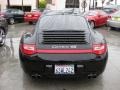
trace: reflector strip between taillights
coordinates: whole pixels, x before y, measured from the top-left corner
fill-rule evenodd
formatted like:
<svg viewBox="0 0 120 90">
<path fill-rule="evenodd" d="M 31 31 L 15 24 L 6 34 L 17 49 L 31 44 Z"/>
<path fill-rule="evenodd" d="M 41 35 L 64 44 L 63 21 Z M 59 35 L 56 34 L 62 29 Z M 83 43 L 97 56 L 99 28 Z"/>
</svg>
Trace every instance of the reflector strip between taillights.
<svg viewBox="0 0 120 90">
<path fill-rule="evenodd" d="M 22 44 L 24 45 L 20 45 L 20 48 L 23 53 L 27 55 L 31 55 L 39 53 L 44 54 L 44 53 L 49 54 L 82 54 L 89 53 L 93 54 L 91 53 L 98 55 L 104 54 L 106 52 L 107 48 L 106 49 L 106 44 L 95 44 L 93 45 L 93 49 L 89 49 L 83 50 L 85 49 L 77 50 L 69 50 L 71 49 L 67 50 L 60 50 L 62 49 L 58 50 L 47 49 L 41 50 L 43 49 L 38 50 L 40 49 L 37 50 L 35 45 L 33 44 L 30 45 L 26 44 Z"/>
<path fill-rule="evenodd" d="M 88 50 L 37 50 L 37 53 L 44 53 L 57 54 L 67 54 L 65 53 L 70 54 L 78 54 L 82 53 L 80 54 L 85 53 L 92 53 L 92 50 L 90 49 Z"/>
</svg>

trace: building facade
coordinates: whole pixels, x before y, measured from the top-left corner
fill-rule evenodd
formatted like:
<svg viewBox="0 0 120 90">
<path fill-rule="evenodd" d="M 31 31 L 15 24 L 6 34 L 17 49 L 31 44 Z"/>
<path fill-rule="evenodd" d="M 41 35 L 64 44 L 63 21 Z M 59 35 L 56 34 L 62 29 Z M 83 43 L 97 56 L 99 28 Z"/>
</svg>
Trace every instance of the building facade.
<svg viewBox="0 0 120 90">
<path fill-rule="evenodd" d="M 25 11 L 30 11 L 32 9 L 36 9 L 37 5 L 35 4 L 37 4 L 37 0 L 10 0 L 10 6 L 11 8 L 15 8 L 22 9 L 22 4 Z M 0 0 L 0 6 L 1 10 L 4 9 L 8 8 L 7 7 L 7 0 Z"/>
<path fill-rule="evenodd" d="M 79 9 L 84 11 L 84 8 L 83 7 L 85 6 L 85 9 L 86 11 L 90 9 L 89 8 L 95 7 L 93 8 L 100 7 L 107 5 L 107 2 L 111 1 L 110 0 L 47 0 L 49 1 L 48 8 L 57 9 L 62 9 L 71 7 L 72 9 L 72 7 L 81 8 Z M 110 2 L 110 4 L 114 4 L 117 3 L 115 4 L 120 5 L 120 0 L 112 0 L 114 1 Z M 85 1 L 85 4 L 83 2 Z M 103 5 L 102 3 L 104 1 Z"/>
<path fill-rule="evenodd" d="M 48 8 L 55 9 L 56 10 L 60 10 L 66 8 L 80 8 L 78 9 L 83 10 L 84 9 L 83 6 L 84 6 L 83 2 L 85 1 L 85 6 L 85 10 L 89 10 L 89 4 L 90 0 L 50 0 L 49 2 L 51 2 L 51 4 L 49 3 L 47 7 Z"/>
</svg>

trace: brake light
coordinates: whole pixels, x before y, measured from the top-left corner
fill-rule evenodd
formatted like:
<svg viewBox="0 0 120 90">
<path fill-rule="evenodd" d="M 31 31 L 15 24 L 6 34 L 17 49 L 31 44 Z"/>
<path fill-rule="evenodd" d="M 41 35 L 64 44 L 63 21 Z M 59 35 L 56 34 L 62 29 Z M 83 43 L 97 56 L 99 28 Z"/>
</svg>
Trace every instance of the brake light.
<svg viewBox="0 0 120 90">
<path fill-rule="evenodd" d="M 32 55 L 36 53 L 36 48 L 34 44 L 22 44 L 20 47 L 21 51 L 25 54 L 28 55 Z"/>
<path fill-rule="evenodd" d="M 106 44 L 94 44 L 93 47 L 93 53 L 97 55 L 100 55 L 105 53 L 107 49 Z"/>
<path fill-rule="evenodd" d="M 1 17 L 4 17 L 4 14 L 0 14 Z"/>
</svg>

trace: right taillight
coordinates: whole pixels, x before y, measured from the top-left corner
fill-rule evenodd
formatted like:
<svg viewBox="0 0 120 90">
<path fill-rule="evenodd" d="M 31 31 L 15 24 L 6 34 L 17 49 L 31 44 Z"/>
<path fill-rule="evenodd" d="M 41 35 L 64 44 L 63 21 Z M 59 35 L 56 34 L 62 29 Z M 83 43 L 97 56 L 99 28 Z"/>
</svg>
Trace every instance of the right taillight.
<svg viewBox="0 0 120 90">
<path fill-rule="evenodd" d="M 27 55 L 32 55 L 36 53 L 36 48 L 34 44 L 22 44 L 21 43 L 20 48 L 22 52 L 23 53 Z"/>
<path fill-rule="evenodd" d="M 93 47 L 93 53 L 97 55 L 101 55 L 105 53 L 106 53 L 107 48 L 106 44 L 94 44 Z"/>
</svg>

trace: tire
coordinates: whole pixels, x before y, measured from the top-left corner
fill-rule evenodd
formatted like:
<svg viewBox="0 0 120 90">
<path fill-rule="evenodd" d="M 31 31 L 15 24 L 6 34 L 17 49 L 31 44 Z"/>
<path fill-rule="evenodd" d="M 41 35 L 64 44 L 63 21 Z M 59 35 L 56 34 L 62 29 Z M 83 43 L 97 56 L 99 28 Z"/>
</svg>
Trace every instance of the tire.
<svg viewBox="0 0 120 90">
<path fill-rule="evenodd" d="M 6 34 L 5 36 L 5 32 L 1 27 L 0 29 L 0 46 L 3 46 L 5 44 Z"/>
<path fill-rule="evenodd" d="M 9 22 L 12 26 L 15 22 L 14 18 L 10 18 L 9 21 Z"/>
<path fill-rule="evenodd" d="M 114 27 L 110 27 L 110 30 L 114 30 L 115 28 Z"/>
<path fill-rule="evenodd" d="M 34 22 L 29 22 L 30 25 L 34 24 L 32 23 Z"/>
<path fill-rule="evenodd" d="M 95 25 L 94 21 L 91 21 L 90 24 L 91 28 L 95 28 Z"/>
</svg>

